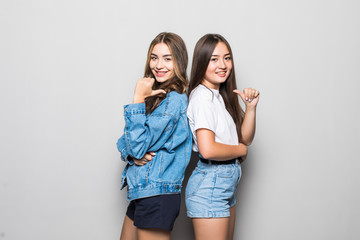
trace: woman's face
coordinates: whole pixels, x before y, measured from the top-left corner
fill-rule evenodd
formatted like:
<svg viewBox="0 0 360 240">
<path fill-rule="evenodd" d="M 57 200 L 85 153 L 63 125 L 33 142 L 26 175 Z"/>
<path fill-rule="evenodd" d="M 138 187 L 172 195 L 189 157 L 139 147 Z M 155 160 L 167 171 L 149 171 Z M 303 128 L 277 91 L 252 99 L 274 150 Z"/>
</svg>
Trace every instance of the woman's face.
<svg viewBox="0 0 360 240">
<path fill-rule="evenodd" d="M 159 43 L 154 46 L 154 47 L 151 53 L 149 66 L 151 70 L 155 77 L 156 81 L 161 83 L 164 82 L 168 80 L 174 76 L 174 65 L 173 58 L 170 51 L 169 47 L 164 43 Z"/>
<path fill-rule="evenodd" d="M 226 81 L 231 72 L 233 65 L 232 67 L 232 62 L 230 52 L 225 43 L 221 42 L 219 42 L 216 46 L 213 52 L 206 71 L 204 79 L 202 83 L 206 86 L 213 89 L 218 89 L 220 88 L 220 84 Z"/>
</svg>

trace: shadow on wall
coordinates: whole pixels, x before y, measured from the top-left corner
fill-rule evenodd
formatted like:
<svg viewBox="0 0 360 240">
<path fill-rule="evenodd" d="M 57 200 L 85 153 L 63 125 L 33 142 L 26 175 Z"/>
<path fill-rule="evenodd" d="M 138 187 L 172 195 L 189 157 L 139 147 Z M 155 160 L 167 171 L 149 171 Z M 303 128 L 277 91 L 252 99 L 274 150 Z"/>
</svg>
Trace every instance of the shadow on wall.
<svg viewBox="0 0 360 240">
<path fill-rule="evenodd" d="M 194 240 L 194 233 L 192 224 L 191 219 L 187 217 L 186 213 L 185 198 L 185 188 L 187 184 L 189 178 L 192 172 L 195 168 L 197 164 L 198 160 L 198 154 L 194 152 L 192 152 L 192 154 L 190 162 L 186 170 L 183 185 L 181 196 L 181 206 L 180 213 L 175 223 L 174 228 L 172 232 L 171 239 L 174 240 Z"/>
</svg>

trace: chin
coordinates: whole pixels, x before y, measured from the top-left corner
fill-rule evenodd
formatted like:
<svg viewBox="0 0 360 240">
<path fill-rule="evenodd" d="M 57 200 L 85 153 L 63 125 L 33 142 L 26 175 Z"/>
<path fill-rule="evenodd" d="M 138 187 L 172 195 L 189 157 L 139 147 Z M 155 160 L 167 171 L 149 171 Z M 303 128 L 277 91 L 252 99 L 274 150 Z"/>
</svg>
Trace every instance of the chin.
<svg viewBox="0 0 360 240">
<path fill-rule="evenodd" d="M 160 83 L 166 82 L 168 79 L 169 78 L 156 78 L 155 76 L 156 81 Z"/>
<path fill-rule="evenodd" d="M 220 79 L 217 81 L 215 81 L 219 84 L 223 84 L 222 83 L 226 82 L 227 78 L 223 78 L 225 79 Z"/>
</svg>

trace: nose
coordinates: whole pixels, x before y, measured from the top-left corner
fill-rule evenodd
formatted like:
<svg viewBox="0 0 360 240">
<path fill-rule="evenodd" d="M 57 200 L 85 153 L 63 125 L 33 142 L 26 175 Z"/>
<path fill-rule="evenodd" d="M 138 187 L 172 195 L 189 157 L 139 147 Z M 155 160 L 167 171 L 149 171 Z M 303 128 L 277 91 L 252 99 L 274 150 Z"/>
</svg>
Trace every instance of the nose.
<svg viewBox="0 0 360 240">
<path fill-rule="evenodd" d="M 220 59 L 219 62 L 219 68 L 224 69 L 226 69 L 225 61 L 222 59 Z"/>
<path fill-rule="evenodd" d="M 163 60 L 161 59 L 159 59 L 156 64 L 156 68 L 159 69 L 163 68 L 164 64 L 163 65 Z"/>
</svg>

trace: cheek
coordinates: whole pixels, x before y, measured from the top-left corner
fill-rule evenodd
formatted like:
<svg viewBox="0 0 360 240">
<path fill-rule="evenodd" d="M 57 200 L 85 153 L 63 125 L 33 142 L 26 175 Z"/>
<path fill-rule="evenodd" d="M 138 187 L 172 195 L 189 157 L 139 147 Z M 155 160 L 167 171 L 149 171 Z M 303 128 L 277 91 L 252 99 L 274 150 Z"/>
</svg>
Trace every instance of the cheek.
<svg viewBox="0 0 360 240">
<path fill-rule="evenodd" d="M 206 71 L 205 75 L 211 75 L 215 73 L 215 68 L 213 66 L 209 65 Z"/>
<path fill-rule="evenodd" d="M 172 62 L 171 62 L 167 64 L 167 69 L 171 71 L 175 70 L 174 69 L 174 66 Z"/>
<path fill-rule="evenodd" d="M 156 64 L 154 62 L 150 61 L 149 66 L 151 70 L 155 67 Z"/>
<path fill-rule="evenodd" d="M 212 67 L 211 62 L 209 62 L 209 63 L 206 70 L 206 74 L 208 74 L 212 72 L 213 68 L 213 65 Z"/>
<path fill-rule="evenodd" d="M 208 80 L 208 81 L 212 81 L 215 77 L 214 74 L 208 71 L 206 71 L 205 76 L 204 78 Z"/>
</svg>

